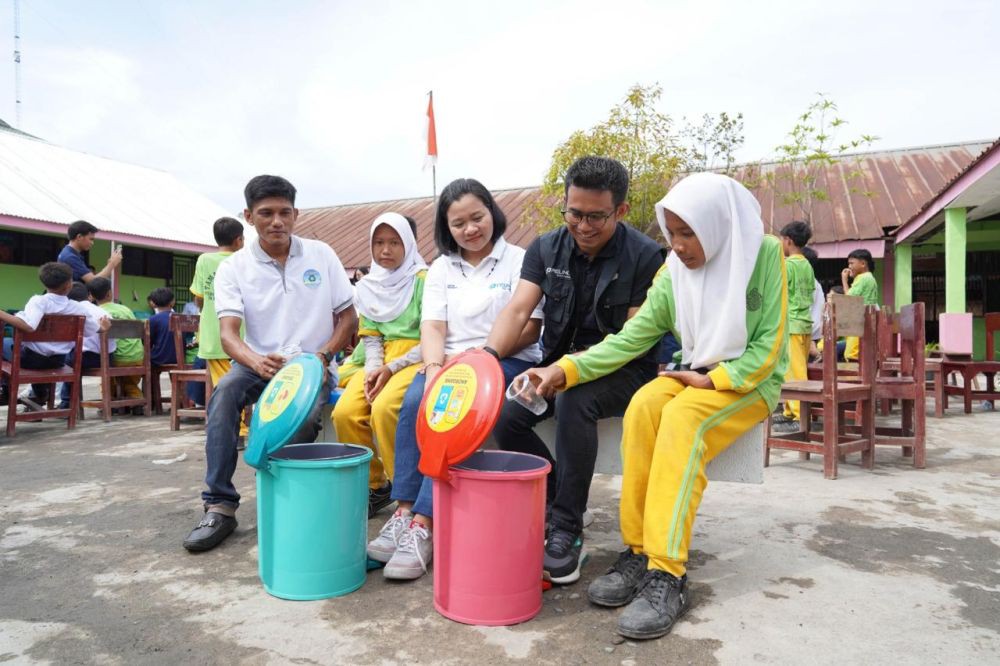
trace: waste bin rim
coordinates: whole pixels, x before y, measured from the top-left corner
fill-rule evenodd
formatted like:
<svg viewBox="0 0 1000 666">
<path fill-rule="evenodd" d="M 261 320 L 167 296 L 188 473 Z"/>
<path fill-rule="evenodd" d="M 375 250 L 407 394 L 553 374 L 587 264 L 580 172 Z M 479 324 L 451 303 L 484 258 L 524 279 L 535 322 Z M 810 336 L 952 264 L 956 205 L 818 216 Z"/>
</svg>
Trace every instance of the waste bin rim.
<svg viewBox="0 0 1000 666">
<path fill-rule="evenodd" d="M 450 474 L 459 478 L 483 480 L 512 481 L 537 479 L 548 475 L 552 466 L 546 459 L 536 455 L 519 452 L 479 450 L 467 459 L 449 467 Z M 472 457 L 481 453 L 488 455 L 512 455 L 530 458 L 539 463 L 538 467 L 527 470 L 513 471 L 491 470 L 481 470 L 464 468 L 461 466 L 467 464 Z"/>
<path fill-rule="evenodd" d="M 308 446 L 325 445 L 335 445 L 356 450 L 354 455 L 344 457 L 311 459 L 307 460 L 280 458 L 275 458 L 273 454 L 268 456 L 269 465 L 285 468 L 337 468 L 354 467 L 368 462 L 373 456 L 373 452 L 366 447 L 349 443 L 333 442 L 309 442 L 283 446 L 275 454 L 291 449 Z"/>
</svg>

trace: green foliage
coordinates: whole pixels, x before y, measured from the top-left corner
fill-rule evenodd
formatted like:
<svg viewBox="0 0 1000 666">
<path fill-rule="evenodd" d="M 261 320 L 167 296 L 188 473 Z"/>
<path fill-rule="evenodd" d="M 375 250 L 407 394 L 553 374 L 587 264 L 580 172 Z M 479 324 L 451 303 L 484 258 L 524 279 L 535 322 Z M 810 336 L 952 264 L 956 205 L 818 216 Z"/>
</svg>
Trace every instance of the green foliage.
<svg viewBox="0 0 1000 666">
<path fill-rule="evenodd" d="M 838 135 L 847 121 L 837 115 L 837 105 L 822 93 L 817 93 L 818 98 L 798 118 L 796 123 L 787 136 L 787 141 L 777 147 L 777 168 L 765 172 L 753 168 L 743 182 L 749 187 L 770 186 L 781 204 L 795 207 L 806 221 L 810 221 L 816 202 L 829 201 L 829 194 L 817 178 L 822 171 L 842 161 L 849 151 L 856 152 L 871 146 L 879 138 L 868 133 L 849 140 L 838 142 Z M 870 197 L 875 193 L 865 187 L 865 176 L 860 167 L 860 158 L 854 155 L 852 168 L 843 175 L 851 192 Z"/>
<path fill-rule="evenodd" d="M 586 131 L 576 131 L 556 148 L 541 188 L 541 196 L 532 204 L 529 214 L 541 231 L 554 228 L 564 223 L 558 209 L 564 197 L 564 174 L 576 159 L 590 154 L 614 158 L 623 163 L 630 175 L 629 203 L 632 208 L 628 218 L 637 227 L 644 230 L 655 228 L 654 204 L 664 196 L 670 182 L 681 172 L 712 168 L 718 162 L 724 163 L 727 170 L 733 166 L 732 152 L 742 143 L 742 113 L 732 117 L 724 113 L 716 119 L 706 114 L 698 127 L 687 126 L 676 132 L 672 117 L 655 109 L 663 90 L 657 85 L 644 87 L 636 83 L 621 102 L 611 109 L 607 119 Z"/>
</svg>

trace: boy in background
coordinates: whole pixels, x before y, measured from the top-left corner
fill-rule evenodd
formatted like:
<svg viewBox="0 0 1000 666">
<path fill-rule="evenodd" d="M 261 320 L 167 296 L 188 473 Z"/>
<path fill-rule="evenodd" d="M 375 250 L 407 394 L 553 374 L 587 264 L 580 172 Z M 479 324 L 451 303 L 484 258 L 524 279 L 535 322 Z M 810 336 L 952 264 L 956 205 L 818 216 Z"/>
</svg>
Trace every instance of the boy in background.
<svg viewBox="0 0 1000 666">
<path fill-rule="evenodd" d="M 165 287 L 160 287 L 153 290 L 148 297 L 148 302 L 155 314 L 149 318 L 151 353 L 151 364 L 155 366 L 176 364 L 178 362 L 174 345 L 173 336 L 169 327 L 169 323 L 175 300 L 172 290 Z"/>
<path fill-rule="evenodd" d="M 780 233 L 784 253 L 786 257 L 786 276 L 788 288 L 789 363 L 784 381 L 803 380 L 808 378 L 807 367 L 813 332 L 812 309 L 815 280 L 813 268 L 802 252 L 811 237 L 811 230 L 807 222 L 795 221 L 786 225 Z M 772 420 L 772 430 L 779 433 L 787 433 L 799 431 L 799 401 L 787 400 L 784 405 L 783 413 Z"/>
<path fill-rule="evenodd" d="M 0 309 L 0 321 L 24 332 L 34 332 L 45 315 L 85 315 L 84 335 L 97 335 L 101 329 L 106 330 L 111 322 L 105 318 L 97 317 L 78 303 L 69 299 L 67 295 L 72 287 L 72 270 L 68 265 L 57 262 L 48 262 L 39 267 L 39 278 L 46 290 L 45 294 L 30 297 L 22 311 L 13 316 Z M 25 369 L 41 370 L 62 368 L 73 346 L 72 342 L 26 342 L 21 351 L 20 366 Z M 45 384 L 32 385 L 31 392 L 19 399 L 28 409 L 39 410 L 48 398 L 49 386 Z M 11 362 L 13 355 L 13 340 L 4 339 L 3 358 Z M 0 405 L 8 404 L 11 396 L 5 383 L 0 380 Z"/>
<path fill-rule="evenodd" d="M 92 302 L 87 285 L 83 282 L 74 281 L 67 296 L 72 301 L 77 302 L 86 316 L 98 319 L 108 319 L 108 314 Z M 81 364 L 81 370 L 87 370 L 99 368 L 101 363 L 100 350 L 100 336 L 99 331 L 90 332 L 84 331 Z M 58 409 L 69 409 L 72 385 L 68 383 L 62 383 L 60 390 L 60 401 Z M 67 366 L 73 366 L 75 355 L 82 352 L 74 348 L 67 355 L 65 361 Z M 108 352 L 113 354 L 116 349 L 115 340 L 108 340 Z"/>
<path fill-rule="evenodd" d="M 93 301 L 113 319 L 124 320 L 136 320 L 135 316 L 131 309 L 124 305 L 113 302 L 111 292 L 111 284 L 108 279 L 101 277 L 95 277 L 87 286 Z M 141 366 L 144 359 L 142 341 L 136 338 L 116 339 L 117 344 L 112 360 L 113 365 L 117 367 L 128 367 Z M 142 399 L 143 395 L 139 386 L 140 376 L 127 376 L 114 378 L 116 385 L 120 386 L 122 393 L 126 398 L 135 399 Z M 143 410 L 142 406 L 136 406 L 132 408 L 133 415 L 141 415 Z"/>
</svg>

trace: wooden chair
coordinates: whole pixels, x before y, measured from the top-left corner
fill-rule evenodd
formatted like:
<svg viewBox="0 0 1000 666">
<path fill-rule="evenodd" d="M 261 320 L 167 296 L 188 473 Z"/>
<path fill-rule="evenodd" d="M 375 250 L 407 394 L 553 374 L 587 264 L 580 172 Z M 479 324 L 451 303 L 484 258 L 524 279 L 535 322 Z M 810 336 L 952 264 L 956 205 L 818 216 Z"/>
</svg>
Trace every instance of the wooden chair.
<svg viewBox="0 0 1000 666">
<path fill-rule="evenodd" d="M 872 470 L 874 458 L 874 406 L 876 311 L 873 307 L 866 307 L 860 297 L 834 294 L 824 310 L 824 350 L 833 350 L 838 336 L 856 336 L 860 338 L 859 383 L 848 382 L 838 375 L 836 354 L 823 353 L 823 379 L 785 382 L 781 390 L 781 400 L 800 400 L 800 432 L 776 436 L 771 434 L 769 421 L 765 452 L 765 466 L 769 465 L 771 449 L 790 449 L 808 455 L 814 453 L 824 456 L 824 478 L 836 480 L 839 457 L 855 452 L 862 452 L 862 466 Z M 815 402 L 821 404 L 824 411 L 822 432 L 812 433 L 810 429 L 812 406 Z M 845 410 L 856 405 L 860 422 L 860 434 L 847 433 Z"/>
<path fill-rule="evenodd" d="M 212 388 L 211 376 L 208 368 L 196 369 L 185 363 L 181 363 L 179 368 L 168 370 L 171 384 L 170 409 L 170 430 L 178 430 L 181 416 L 207 419 L 207 404 L 211 396 Z M 178 359 L 185 359 L 184 333 L 197 332 L 200 324 L 200 315 L 178 315 L 171 315 L 171 329 L 174 333 L 175 352 Z M 200 408 L 188 404 L 185 391 L 185 384 L 190 382 L 197 383 L 205 383 L 205 405 Z"/>
<path fill-rule="evenodd" d="M 99 377 L 101 381 L 101 400 L 80 401 L 81 407 L 101 408 L 105 422 L 110 422 L 114 408 L 123 407 L 143 406 L 148 417 L 152 412 L 152 399 L 149 326 L 147 320 L 112 320 L 109 330 L 100 333 L 101 357 L 101 366 L 97 368 L 83 371 L 83 376 Z M 112 354 L 108 352 L 108 342 L 112 339 L 141 339 L 144 356 L 142 364 L 134 366 L 115 366 L 112 361 Z M 116 384 L 115 379 L 122 377 L 142 377 L 142 398 L 115 397 Z"/>
<path fill-rule="evenodd" d="M 22 345 L 26 342 L 72 342 L 77 350 L 83 348 L 84 317 L 77 315 L 45 315 L 34 332 L 29 333 L 15 329 L 13 338 L 12 361 L 1 361 L 0 375 L 7 377 L 10 398 L 6 431 L 8 437 L 14 437 L 16 424 L 20 421 L 33 421 L 56 417 L 67 417 L 67 429 L 75 428 L 81 393 L 81 374 L 82 354 L 75 354 L 74 365 L 45 370 L 29 370 L 20 367 Z M 46 410 L 17 414 L 17 397 L 20 386 L 28 384 L 52 384 L 48 394 Z M 69 409 L 53 409 L 56 396 L 56 385 L 60 382 L 67 382 L 72 385 Z"/>
<path fill-rule="evenodd" d="M 173 396 L 163 397 L 161 393 L 160 376 L 164 373 L 168 373 L 174 370 L 181 370 L 190 369 L 185 360 L 185 352 L 184 333 L 194 333 L 198 331 L 200 316 L 171 313 L 169 320 L 169 329 L 172 334 L 174 343 L 176 363 L 163 365 L 151 365 L 152 407 L 156 414 L 163 414 L 163 405 L 171 403 Z"/>
<path fill-rule="evenodd" d="M 1000 371 L 1000 362 L 995 360 L 995 335 L 1000 329 L 1000 313 L 987 313 L 985 317 L 986 339 L 986 355 L 984 361 L 946 359 L 942 360 L 942 375 L 947 376 L 954 372 L 962 375 L 962 386 L 946 384 L 943 388 L 943 406 L 946 410 L 949 395 L 959 395 L 963 397 L 965 414 L 971 413 L 973 399 L 981 399 L 989 402 L 995 406 L 995 401 L 1000 400 L 1000 396 L 995 377 Z M 974 389 L 973 384 L 976 376 L 981 373 L 987 378 L 985 390 Z"/>
<path fill-rule="evenodd" d="M 875 444 L 903 446 L 903 456 L 912 456 L 914 467 L 923 468 L 925 464 L 926 388 L 924 314 L 924 303 L 917 303 L 902 307 L 899 314 L 883 316 L 883 325 L 889 332 L 880 342 L 879 356 L 884 354 L 880 343 L 889 339 L 898 340 L 899 356 L 895 359 L 898 363 L 893 373 L 880 373 L 875 379 L 875 398 L 885 404 L 896 400 L 901 401 L 901 427 L 875 426 Z M 894 346 L 890 349 L 894 351 L 898 348 Z"/>
</svg>

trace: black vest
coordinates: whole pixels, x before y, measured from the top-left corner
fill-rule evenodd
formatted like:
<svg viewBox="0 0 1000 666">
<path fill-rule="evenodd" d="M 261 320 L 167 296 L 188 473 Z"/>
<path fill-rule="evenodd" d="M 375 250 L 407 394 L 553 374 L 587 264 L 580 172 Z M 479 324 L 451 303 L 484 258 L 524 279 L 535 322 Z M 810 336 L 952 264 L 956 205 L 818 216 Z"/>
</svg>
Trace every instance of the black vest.
<svg viewBox="0 0 1000 666">
<path fill-rule="evenodd" d="M 545 274 L 540 286 L 545 298 L 542 343 L 544 357 L 540 365 L 547 365 L 557 360 L 569 350 L 570 338 L 578 322 L 573 321 L 575 309 L 575 295 L 571 267 L 575 242 L 567 228 L 563 227 L 538 237 L 539 253 L 545 267 Z M 647 264 L 652 254 L 658 255 L 661 264 L 666 251 L 647 236 L 625 223 L 619 223 L 618 249 L 613 256 L 603 259 L 595 290 L 594 314 L 599 330 L 605 335 L 619 332 L 627 319 L 635 283 L 637 276 L 639 267 Z M 641 287 L 647 291 L 652 280 Z"/>
</svg>

